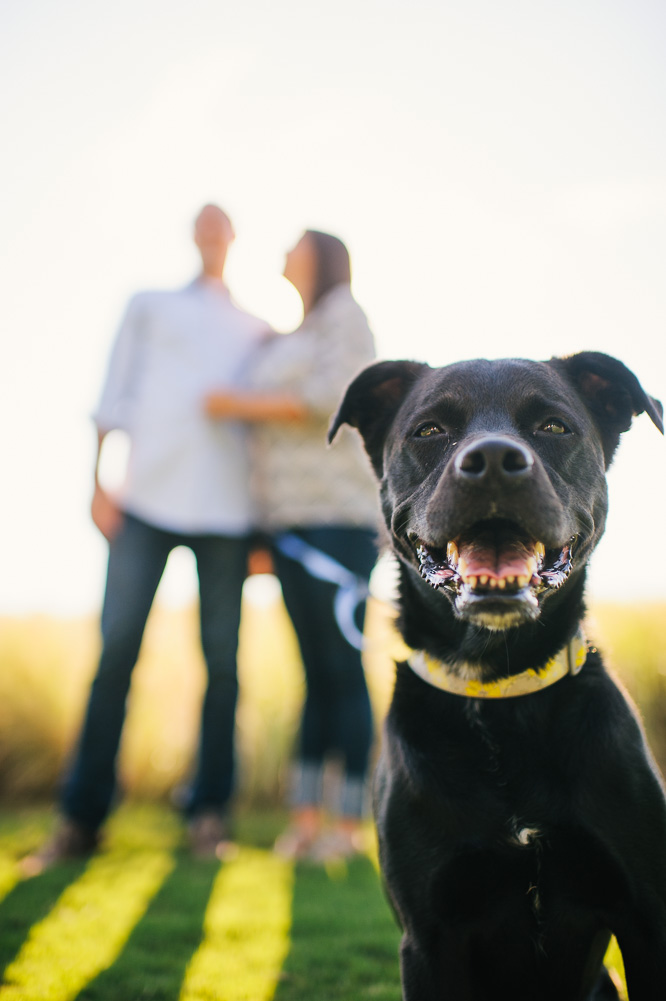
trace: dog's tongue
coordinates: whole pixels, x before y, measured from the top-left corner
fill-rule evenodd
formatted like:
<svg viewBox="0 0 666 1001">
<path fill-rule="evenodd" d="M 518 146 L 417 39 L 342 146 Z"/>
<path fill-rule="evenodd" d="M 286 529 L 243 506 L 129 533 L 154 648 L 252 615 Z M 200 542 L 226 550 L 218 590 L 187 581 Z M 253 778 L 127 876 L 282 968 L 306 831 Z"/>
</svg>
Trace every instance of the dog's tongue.
<svg viewBox="0 0 666 1001">
<path fill-rule="evenodd" d="M 470 539 L 464 539 L 459 542 L 459 555 L 458 570 L 462 578 L 486 576 L 501 579 L 512 577 L 527 576 L 531 577 L 534 570 L 534 548 L 530 541 L 511 533 L 494 530 L 488 530 Z"/>
</svg>

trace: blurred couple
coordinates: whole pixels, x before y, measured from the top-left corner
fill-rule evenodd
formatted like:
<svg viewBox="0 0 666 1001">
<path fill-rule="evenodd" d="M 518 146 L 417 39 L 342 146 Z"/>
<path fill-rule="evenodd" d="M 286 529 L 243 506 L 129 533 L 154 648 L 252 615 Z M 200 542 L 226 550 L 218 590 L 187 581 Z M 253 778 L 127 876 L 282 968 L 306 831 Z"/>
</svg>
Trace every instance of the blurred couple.
<svg viewBox="0 0 666 1001">
<path fill-rule="evenodd" d="M 276 843 L 276 851 L 293 859 L 344 857 L 358 851 L 373 730 L 371 709 L 357 639 L 363 627 L 367 581 L 376 558 L 376 495 L 365 456 L 352 434 L 326 449 L 327 425 L 347 382 L 375 356 L 373 334 L 350 289 L 350 258 L 345 244 L 330 234 L 307 230 L 287 254 L 283 273 L 302 298 L 304 318 L 297 330 L 282 336 L 236 306 L 224 281 L 225 262 L 235 234 L 227 213 L 210 203 L 197 214 L 193 237 L 202 262 L 199 276 L 182 290 L 139 293 L 130 301 L 115 342 L 94 423 L 99 433 L 91 517 L 109 543 L 108 573 L 101 619 L 102 651 L 74 757 L 63 784 L 60 821 L 53 836 L 30 862 L 35 873 L 61 860 L 94 853 L 116 792 L 116 762 L 130 683 L 151 606 L 170 551 L 183 544 L 195 554 L 199 584 L 201 640 L 208 676 L 203 700 L 197 765 L 183 805 L 192 852 L 199 857 L 222 857 L 232 837 L 231 806 L 234 789 L 234 728 L 238 688 L 236 659 L 242 588 L 257 532 L 271 557 L 300 646 L 307 681 L 298 750 L 290 785 L 291 822 Z M 127 477 L 121 500 L 109 495 L 99 483 L 99 463 L 106 434 L 122 428 L 131 440 Z M 337 803 L 324 805 L 323 769 L 331 754 L 341 758 L 343 770 Z"/>
</svg>

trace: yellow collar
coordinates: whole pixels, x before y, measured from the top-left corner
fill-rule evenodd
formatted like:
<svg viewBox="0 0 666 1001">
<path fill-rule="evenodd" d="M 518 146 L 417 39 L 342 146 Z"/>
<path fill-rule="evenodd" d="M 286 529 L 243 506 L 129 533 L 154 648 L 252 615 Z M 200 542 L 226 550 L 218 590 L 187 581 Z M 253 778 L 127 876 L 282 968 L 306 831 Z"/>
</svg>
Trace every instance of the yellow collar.
<svg viewBox="0 0 666 1001">
<path fill-rule="evenodd" d="M 579 630 L 570 642 L 541 668 L 529 668 L 519 674 L 486 682 L 461 678 L 465 666 L 468 670 L 473 665 L 465 665 L 454 673 L 450 666 L 432 657 L 423 651 L 412 652 L 407 662 L 413 671 L 426 682 L 446 692 L 471 698 L 488 699 L 509 698 L 533 693 L 548 687 L 569 674 L 577 675 L 586 662 L 588 649 L 585 638 Z"/>
</svg>

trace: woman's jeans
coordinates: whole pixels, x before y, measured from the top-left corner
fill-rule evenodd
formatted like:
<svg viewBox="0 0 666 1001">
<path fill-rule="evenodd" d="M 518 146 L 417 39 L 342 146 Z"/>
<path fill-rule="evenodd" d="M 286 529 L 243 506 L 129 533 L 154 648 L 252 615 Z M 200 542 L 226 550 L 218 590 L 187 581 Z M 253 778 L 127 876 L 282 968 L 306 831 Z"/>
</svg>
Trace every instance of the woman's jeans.
<svg viewBox="0 0 666 1001">
<path fill-rule="evenodd" d="M 330 755 L 340 755 L 345 765 L 339 810 L 345 816 L 359 816 L 363 813 L 369 756 L 373 740 L 372 711 L 360 653 L 344 639 L 334 616 L 335 585 L 313 578 L 301 564 L 277 551 L 274 555 L 276 572 L 281 582 L 284 600 L 298 639 L 306 677 L 306 694 L 301 723 L 299 762 L 296 769 L 291 801 L 294 806 L 320 804 L 322 799 L 322 783 L 325 760 Z M 367 582 L 377 557 L 376 533 L 366 529 L 348 527 L 290 528 L 291 533 L 330 556 Z M 357 609 L 356 624 L 362 630 L 365 607 L 364 601 Z"/>
<path fill-rule="evenodd" d="M 115 789 L 116 760 L 125 714 L 126 699 L 149 612 L 170 551 L 183 544 L 195 553 L 199 581 L 201 640 L 209 677 L 202 710 L 198 767 L 185 810 L 190 816 L 207 809 L 222 813 L 232 792 L 234 772 L 234 725 L 238 688 L 236 662 L 242 590 L 246 572 L 248 539 L 212 535 L 183 535 L 158 529 L 130 515 L 125 515 L 123 527 L 110 543 L 107 581 L 101 621 L 102 649 L 73 766 L 65 782 L 61 806 L 67 816 L 94 830 L 100 827 L 111 807 Z"/>
</svg>

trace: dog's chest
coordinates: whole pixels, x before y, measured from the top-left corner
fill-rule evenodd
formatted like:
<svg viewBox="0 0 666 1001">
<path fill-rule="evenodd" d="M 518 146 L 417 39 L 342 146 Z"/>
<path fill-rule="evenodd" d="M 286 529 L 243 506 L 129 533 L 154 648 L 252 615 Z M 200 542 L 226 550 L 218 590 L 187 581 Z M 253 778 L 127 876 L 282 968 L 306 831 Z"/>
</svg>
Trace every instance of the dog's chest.
<svg viewBox="0 0 666 1001">
<path fill-rule="evenodd" d="M 500 923 L 504 920 L 527 920 L 539 922 L 544 915 L 544 903 L 549 903 L 549 892 L 556 883 L 554 876 L 554 859 L 542 831 L 534 827 L 527 827 L 512 817 L 503 829 L 499 828 L 494 832 L 471 832 L 450 846 L 441 870 L 435 906 L 444 916 L 464 915 L 468 920 L 493 919 Z"/>
</svg>

